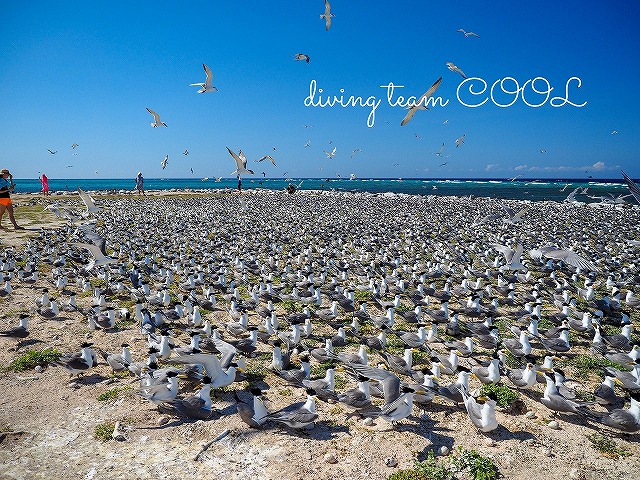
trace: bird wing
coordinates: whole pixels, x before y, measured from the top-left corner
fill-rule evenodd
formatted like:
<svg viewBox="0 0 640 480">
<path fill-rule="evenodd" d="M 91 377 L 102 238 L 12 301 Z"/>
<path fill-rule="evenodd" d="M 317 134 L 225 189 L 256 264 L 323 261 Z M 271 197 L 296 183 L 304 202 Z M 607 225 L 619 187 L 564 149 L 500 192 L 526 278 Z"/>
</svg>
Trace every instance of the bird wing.
<svg viewBox="0 0 640 480">
<path fill-rule="evenodd" d="M 86 207 L 88 213 L 93 213 L 98 211 L 98 210 L 92 197 L 88 194 L 78 187 L 77 189 L 80 197 L 84 203 Z"/>
<path fill-rule="evenodd" d="M 640 203 L 640 187 L 623 171 L 622 170 L 622 174 L 625 181 L 631 193 L 638 203 Z"/>
<path fill-rule="evenodd" d="M 211 69 L 205 64 L 203 64 L 203 67 L 206 74 L 206 78 L 205 85 L 207 87 L 211 87 L 213 74 L 212 73 Z"/>
<path fill-rule="evenodd" d="M 508 264 L 509 263 L 510 263 L 513 258 L 514 254 L 513 250 L 507 246 L 499 244 L 493 243 L 489 245 L 503 254 Z"/>
<path fill-rule="evenodd" d="M 562 261 L 577 268 L 581 268 L 584 270 L 596 271 L 597 269 L 596 265 L 591 262 L 583 257 L 572 251 L 563 249 L 555 249 L 543 253 L 545 257 Z"/>
<path fill-rule="evenodd" d="M 482 406 L 476 402 L 474 398 L 467 393 L 466 389 L 456 387 L 461 393 L 463 397 L 465 406 L 469 416 L 471 420 L 474 425 L 479 425 L 482 420 Z"/>
<path fill-rule="evenodd" d="M 232 345 L 222 340 L 213 338 L 212 339 L 216 348 L 221 354 L 220 364 L 221 368 L 227 368 L 237 353 L 237 349 Z"/>
<path fill-rule="evenodd" d="M 92 244 L 80 243 L 74 243 L 70 245 L 77 247 L 86 249 L 90 251 L 96 262 L 101 263 L 112 263 L 116 261 L 115 259 L 107 257 L 103 254 L 98 246 Z"/>
<path fill-rule="evenodd" d="M 205 369 L 207 374 L 213 379 L 224 373 L 220 364 L 220 361 L 215 354 L 207 354 L 197 353 L 195 354 L 183 355 L 178 357 L 172 358 L 171 362 L 186 364 L 201 364 Z"/>
<path fill-rule="evenodd" d="M 160 118 L 159 114 L 158 114 L 152 110 L 148 108 L 146 108 L 150 114 L 152 114 L 156 123 L 160 123 Z"/>
<path fill-rule="evenodd" d="M 226 147 L 229 153 L 233 158 L 235 161 L 237 165 L 237 170 L 242 169 L 240 168 L 245 168 L 245 164 L 244 164 L 242 159 L 235 153 L 228 148 L 230 147 Z M 245 161 L 246 163 L 246 158 Z"/>
<path fill-rule="evenodd" d="M 439 79 L 435 81 L 429 89 L 421 96 L 416 105 L 416 106 L 420 106 L 421 105 L 425 107 L 426 107 L 427 100 L 437 89 L 440 85 L 442 81 L 442 77 L 439 78 Z"/>
<path fill-rule="evenodd" d="M 401 122 L 401 126 L 403 126 L 407 124 L 413 117 L 416 111 L 417 111 L 417 107 L 410 107 L 406 115 L 402 121 Z"/>
</svg>

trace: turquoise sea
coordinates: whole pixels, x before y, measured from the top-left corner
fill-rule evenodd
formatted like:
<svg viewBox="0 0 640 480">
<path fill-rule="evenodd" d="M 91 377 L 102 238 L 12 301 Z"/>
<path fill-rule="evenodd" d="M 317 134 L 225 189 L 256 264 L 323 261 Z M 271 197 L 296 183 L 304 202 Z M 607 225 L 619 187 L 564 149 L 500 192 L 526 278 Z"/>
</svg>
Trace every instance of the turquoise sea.
<svg viewBox="0 0 640 480">
<path fill-rule="evenodd" d="M 596 202 L 601 198 L 588 198 L 606 196 L 610 198 L 628 194 L 628 188 L 622 179 L 556 179 L 552 180 L 528 179 L 520 179 L 513 181 L 501 179 L 356 179 L 352 180 L 336 178 L 282 179 L 244 177 L 242 183 L 243 189 L 259 189 L 284 190 L 290 182 L 297 186 L 302 182 L 300 189 L 327 190 L 380 193 L 388 192 L 419 195 L 458 196 L 475 196 L 536 201 L 548 200 L 563 201 L 574 188 L 587 188 L 587 194 L 578 196 L 579 201 Z M 238 186 L 236 178 L 211 179 L 189 178 L 145 178 L 145 190 L 198 189 L 216 190 L 221 189 L 234 189 Z M 134 190 L 134 179 L 61 179 L 49 178 L 50 191 L 74 191 L 78 187 L 88 191 L 111 191 Z M 14 179 L 16 186 L 16 193 L 32 193 L 41 191 L 41 185 L 38 179 Z M 633 198 L 626 199 L 633 203 Z"/>
</svg>

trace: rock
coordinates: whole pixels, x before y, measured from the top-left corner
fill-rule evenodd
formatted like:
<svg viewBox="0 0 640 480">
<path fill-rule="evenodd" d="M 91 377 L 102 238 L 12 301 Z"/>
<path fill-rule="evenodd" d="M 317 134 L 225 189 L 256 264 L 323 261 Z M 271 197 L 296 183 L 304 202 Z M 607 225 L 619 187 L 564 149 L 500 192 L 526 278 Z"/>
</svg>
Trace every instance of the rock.
<svg viewBox="0 0 640 480">
<path fill-rule="evenodd" d="M 547 457 L 551 457 L 553 456 L 552 449 L 551 447 L 543 446 L 541 449 L 542 453 Z"/>
<path fill-rule="evenodd" d="M 325 453 L 324 460 L 325 462 L 331 464 L 336 464 L 338 461 L 336 457 L 333 453 L 327 453 L 326 455 Z"/>
<path fill-rule="evenodd" d="M 546 425 L 550 428 L 555 430 L 559 430 L 560 428 L 559 422 L 552 420 Z"/>
<path fill-rule="evenodd" d="M 398 462 L 396 458 L 394 457 L 386 457 L 384 461 L 386 466 L 391 467 L 396 467 L 398 464 Z"/>
<path fill-rule="evenodd" d="M 532 411 L 528 411 L 527 413 L 526 411 L 525 417 L 528 419 L 535 419 L 537 417 L 535 413 Z"/>
<path fill-rule="evenodd" d="M 161 416 L 157 418 L 156 423 L 159 427 L 160 426 L 167 424 L 169 421 L 169 417 L 165 416 Z"/>
<path fill-rule="evenodd" d="M 586 478 L 585 473 L 576 468 L 572 468 L 569 474 L 570 478 L 578 480 L 583 480 Z"/>
<path fill-rule="evenodd" d="M 73 381 L 66 385 L 70 388 L 76 389 L 80 388 L 80 386 L 77 382 Z"/>
<path fill-rule="evenodd" d="M 533 446 L 535 443 L 535 439 L 531 438 L 524 440 L 523 443 L 524 444 L 528 446 Z"/>
<path fill-rule="evenodd" d="M 444 445 L 439 448 L 438 453 L 443 456 L 445 456 L 449 454 L 450 453 L 450 449 L 446 446 Z"/>
<path fill-rule="evenodd" d="M 485 438 L 484 442 L 485 444 L 486 445 L 492 447 L 496 445 L 496 442 L 491 438 Z"/>
<path fill-rule="evenodd" d="M 34 369 L 34 371 L 38 373 L 42 373 L 44 370 L 44 369 L 41 365 L 37 365 Z"/>
<path fill-rule="evenodd" d="M 363 425 L 366 426 L 370 426 L 374 424 L 373 418 L 369 417 L 366 417 L 362 422 Z"/>
</svg>

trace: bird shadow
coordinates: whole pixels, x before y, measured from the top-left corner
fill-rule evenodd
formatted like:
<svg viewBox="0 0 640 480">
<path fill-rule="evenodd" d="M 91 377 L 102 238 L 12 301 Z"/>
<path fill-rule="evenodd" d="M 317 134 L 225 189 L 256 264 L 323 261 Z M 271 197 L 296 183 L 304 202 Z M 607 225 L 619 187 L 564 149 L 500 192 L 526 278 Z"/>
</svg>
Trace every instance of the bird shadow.
<svg viewBox="0 0 640 480">
<path fill-rule="evenodd" d="M 88 376 L 79 377 L 75 382 L 75 384 L 88 386 L 89 385 L 96 385 L 110 378 L 95 373 Z"/>
<path fill-rule="evenodd" d="M 35 339 L 28 339 L 30 340 L 20 341 L 18 344 L 17 348 L 22 348 L 34 345 L 40 343 L 44 343 L 44 341 L 43 340 Z"/>
<path fill-rule="evenodd" d="M 335 425 L 332 421 L 315 421 L 313 428 L 309 429 L 308 428 L 298 429 L 292 428 L 287 426 L 274 424 L 273 427 L 268 423 L 265 429 L 272 429 L 287 433 L 292 436 L 311 439 L 321 441 L 325 441 L 333 439 L 340 433 L 349 433 L 349 427 L 345 425 Z"/>
</svg>

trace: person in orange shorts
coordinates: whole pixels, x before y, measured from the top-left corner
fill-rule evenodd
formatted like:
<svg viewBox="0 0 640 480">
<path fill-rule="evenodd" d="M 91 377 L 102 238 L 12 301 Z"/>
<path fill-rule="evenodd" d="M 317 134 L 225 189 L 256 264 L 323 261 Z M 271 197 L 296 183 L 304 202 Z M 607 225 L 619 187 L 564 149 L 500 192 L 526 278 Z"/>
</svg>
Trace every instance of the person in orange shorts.
<svg viewBox="0 0 640 480">
<path fill-rule="evenodd" d="M 15 220 L 14 215 L 14 211 L 10 196 L 10 193 L 15 189 L 15 185 L 13 182 L 13 177 L 8 169 L 1 169 L 0 174 L 0 229 L 4 229 L 1 223 L 5 210 L 8 212 L 10 220 L 16 230 L 24 230 L 24 227 L 18 225 Z"/>
</svg>

